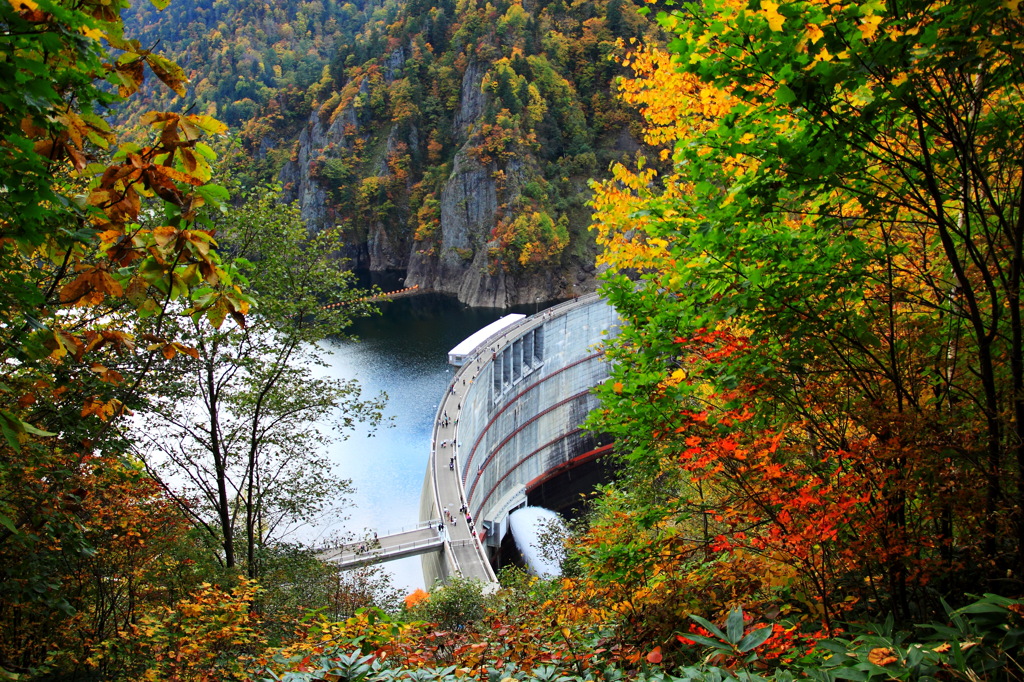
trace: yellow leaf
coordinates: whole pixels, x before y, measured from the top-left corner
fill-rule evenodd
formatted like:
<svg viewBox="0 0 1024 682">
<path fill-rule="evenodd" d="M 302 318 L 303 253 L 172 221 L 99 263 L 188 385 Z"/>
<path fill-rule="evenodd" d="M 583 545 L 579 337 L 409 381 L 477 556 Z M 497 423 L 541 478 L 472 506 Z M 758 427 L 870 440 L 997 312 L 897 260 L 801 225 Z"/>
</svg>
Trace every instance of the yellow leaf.
<svg viewBox="0 0 1024 682">
<path fill-rule="evenodd" d="M 180 96 L 184 97 L 186 93 L 187 78 L 179 65 L 159 55 L 151 54 L 146 55 L 146 60 L 155 75 L 163 82 Z"/>
<path fill-rule="evenodd" d="M 825 35 L 818 25 L 809 23 L 805 32 L 807 39 L 813 44 L 815 44 Z"/>
<path fill-rule="evenodd" d="M 804 69 L 811 69 L 820 62 L 831 62 L 835 57 L 829 53 L 826 47 L 823 46 L 820 52 L 814 56 L 813 61 Z"/>
<path fill-rule="evenodd" d="M 761 0 L 761 7 L 767 21 L 771 30 L 777 32 L 781 31 L 785 20 L 785 17 L 778 13 L 778 3 L 767 0 Z"/>
<path fill-rule="evenodd" d="M 872 102 L 874 98 L 871 86 L 866 85 L 859 88 L 851 94 L 850 99 L 851 104 L 857 107 L 862 107 Z"/>
<path fill-rule="evenodd" d="M 860 28 L 862 37 L 865 40 L 869 40 L 874 37 L 877 32 L 882 17 L 877 15 L 863 17 Z"/>
<path fill-rule="evenodd" d="M 222 134 L 228 132 L 228 126 L 219 120 L 207 115 L 190 115 L 185 118 L 185 122 L 198 128 L 208 134 Z"/>
</svg>

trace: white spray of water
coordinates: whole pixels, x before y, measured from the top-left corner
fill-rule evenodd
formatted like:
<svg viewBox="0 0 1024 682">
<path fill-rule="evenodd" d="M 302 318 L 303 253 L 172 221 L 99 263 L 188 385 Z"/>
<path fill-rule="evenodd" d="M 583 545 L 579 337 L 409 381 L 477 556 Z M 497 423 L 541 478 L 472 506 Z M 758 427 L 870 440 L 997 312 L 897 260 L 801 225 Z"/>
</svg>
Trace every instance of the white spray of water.
<svg viewBox="0 0 1024 682">
<path fill-rule="evenodd" d="M 513 511 L 509 516 L 509 525 L 517 546 L 523 555 L 529 572 L 541 578 L 547 578 L 560 575 L 560 567 L 554 555 L 560 554 L 559 548 L 550 548 L 556 551 L 544 551 L 544 545 L 566 535 L 567 531 L 564 521 L 556 512 L 542 507 L 529 506 Z"/>
</svg>

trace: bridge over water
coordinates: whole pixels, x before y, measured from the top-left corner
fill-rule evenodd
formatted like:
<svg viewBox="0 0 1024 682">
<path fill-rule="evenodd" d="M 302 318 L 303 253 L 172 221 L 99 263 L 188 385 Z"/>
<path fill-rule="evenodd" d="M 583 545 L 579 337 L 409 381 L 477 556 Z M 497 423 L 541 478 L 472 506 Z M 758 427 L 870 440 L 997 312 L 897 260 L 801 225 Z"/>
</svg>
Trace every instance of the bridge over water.
<svg viewBox="0 0 1024 682">
<path fill-rule="evenodd" d="M 580 426 L 599 402 L 590 390 L 608 377 L 601 342 L 616 331 L 618 318 L 612 308 L 593 293 L 545 310 L 528 318 L 511 320 L 487 338 L 479 339 L 475 350 L 449 356 L 459 366 L 437 410 L 429 460 L 421 496 L 419 528 L 379 538 L 381 546 L 362 550 L 356 542 L 320 555 L 345 567 L 421 554 L 426 585 L 458 575 L 497 585 L 491 559 L 508 530 L 507 514 L 525 505 L 530 491 L 590 461 L 608 448 Z"/>
</svg>

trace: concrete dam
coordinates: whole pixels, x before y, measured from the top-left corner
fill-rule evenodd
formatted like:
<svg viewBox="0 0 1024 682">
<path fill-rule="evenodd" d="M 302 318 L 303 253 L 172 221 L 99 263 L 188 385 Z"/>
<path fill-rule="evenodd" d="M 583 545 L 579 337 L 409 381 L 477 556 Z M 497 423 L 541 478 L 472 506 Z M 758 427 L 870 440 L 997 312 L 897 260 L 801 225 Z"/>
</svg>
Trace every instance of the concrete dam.
<svg viewBox="0 0 1024 682">
<path fill-rule="evenodd" d="M 572 501 L 564 491 L 576 489 L 566 484 L 576 468 L 590 462 L 609 447 L 580 426 L 599 402 L 590 390 L 609 376 L 601 342 L 616 333 L 618 318 L 613 308 L 593 293 L 558 305 L 533 316 L 507 316 L 464 341 L 449 354 L 449 362 L 459 367 L 437 410 L 430 458 L 421 495 L 420 524 L 437 535 L 428 551 L 422 553 L 425 584 L 461 575 L 496 584 L 492 561 L 508 531 L 508 513 L 527 504 L 528 497 L 540 495 L 546 506 L 565 506 Z"/>
</svg>

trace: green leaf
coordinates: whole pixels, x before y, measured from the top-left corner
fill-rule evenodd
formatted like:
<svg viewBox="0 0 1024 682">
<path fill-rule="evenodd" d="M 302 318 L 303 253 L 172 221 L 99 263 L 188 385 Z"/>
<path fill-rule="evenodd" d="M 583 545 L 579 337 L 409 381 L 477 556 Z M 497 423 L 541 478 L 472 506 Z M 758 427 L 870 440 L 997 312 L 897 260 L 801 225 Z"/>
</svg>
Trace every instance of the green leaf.
<svg viewBox="0 0 1024 682">
<path fill-rule="evenodd" d="M 34 435 L 45 437 L 51 437 L 57 435 L 56 433 L 45 431 L 38 428 L 34 426 L 27 422 L 22 421 L 21 424 L 24 432 Z"/>
<path fill-rule="evenodd" d="M 705 636 L 687 633 L 684 637 L 689 640 L 693 641 L 694 643 L 709 647 L 726 651 L 732 650 L 722 642 Z"/>
<path fill-rule="evenodd" d="M 0 513 L 0 525 L 8 529 L 12 533 L 18 534 L 17 528 L 14 523 L 7 515 Z"/>
<path fill-rule="evenodd" d="M 787 85 L 783 84 L 778 87 L 776 91 L 776 102 L 781 105 L 786 105 L 796 101 L 796 95 Z"/>
<path fill-rule="evenodd" d="M 9 446 L 16 452 L 21 453 L 21 444 L 18 435 L 21 431 L 21 421 L 6 411 L 0 410 L 0 427 L 6 439 Z"/>
<path fill-rule="evenodd" d="M 736 645 L 742 639 L 744 626 L 743 613 L 742 608 L 738 607 L 730 612 L 725 622 L 726 629 L 727 641 L 731 644 Z"/>
<path fill-rule="evenodd" d="M 200 195 L 210 206 L 218 208 L 223 212 L 227 211 L 226 203 L 230 198 L 230 194 L 227 189 L 218 185 L 208 184 L 196 188 L 196 193 Z"/>
<path fill-rule="evenodd" d="M 773 629 L 771 626 L 764 626 L 753 631 L 744 636 L 737 645 L 737 648 L 743 653 L 750 651 L 761 645 L 771 636 Z"/>
<path fill-rule="evenodd" d="M 699 616 L 694 615 L 690 615 L 690 619 L 693 620 L 720 639 L 723 642 L 729 642 L 728 637 L 719 628 L 709 621 Z M 694 637 L 688 636 L 686 637 L 690 639 L 694 639 Z"/>
</svg>

